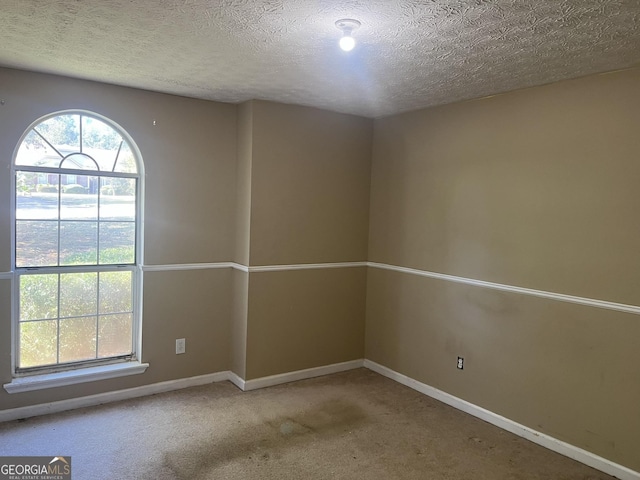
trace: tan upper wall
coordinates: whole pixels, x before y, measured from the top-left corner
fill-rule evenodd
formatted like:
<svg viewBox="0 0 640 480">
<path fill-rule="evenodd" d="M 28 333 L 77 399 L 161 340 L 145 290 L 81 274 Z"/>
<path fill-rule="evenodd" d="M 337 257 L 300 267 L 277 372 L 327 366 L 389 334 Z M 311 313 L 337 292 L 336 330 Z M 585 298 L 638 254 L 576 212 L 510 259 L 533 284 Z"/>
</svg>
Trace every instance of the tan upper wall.
<svg viewBox="0 0 640 480">
<path fill-rule="evenodd" d="M 254 265 L 364 261 L 367 255 L 367 242 L 372 123 L 368 119 L 310 108 L 253 100 L 253 136 L 250 263 Z"/>
<path fill-rule="evenodd" d="M 236 239 L 234 249 L 234 261 L 244 265 L 249 265 L 249 248 L 251 213 L 251 192 L 252 170 L 253 140 L 253 103 L 249 101 L 238 106 L 238 123 L 236 181 Z"/>
<path fill-rule="evenodd" d="M 495 282 L 624 303 L 640 304 L 640 250 L 638 179 L 640 175 L 640 68 L 558 83 L 488 98 L 399 115 L 375 121 L 370 227 L 369 260 Z"/>
<path fill-rule="evenodd" d="M 106 116 L 120 125 L 131 135 L 142 153 L 146 174 L 145 221 L 145 264 L 162 264 L 228 261 L 233 253 L 235 229 L 236 106 L 192 99 L 53 76 L 0 68 L 0 93 L 6 104 L 0 106 L 0 158 L 2 162 L 0 187 L 0 271 L 8 271 L 10 267 L 10 182 L 7 168 L 19 138 L 29 125 L 43 115 L 66 109 L 84 109 Z"/>
</svg>

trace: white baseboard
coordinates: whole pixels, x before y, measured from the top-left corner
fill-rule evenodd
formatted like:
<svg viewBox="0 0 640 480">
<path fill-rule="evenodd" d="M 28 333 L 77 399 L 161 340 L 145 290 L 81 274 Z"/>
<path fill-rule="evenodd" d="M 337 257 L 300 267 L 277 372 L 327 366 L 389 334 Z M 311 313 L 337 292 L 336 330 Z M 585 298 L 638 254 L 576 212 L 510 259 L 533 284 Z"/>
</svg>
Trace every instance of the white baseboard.
<svg viewBox="0 0 640 480">
<path fill-rule="evenodd" d="M 71 399 L 4 410 L 0 411 L 0 422 L 2 422 L 65 411 L 80 408 L 134 398 L 217 382 L 229 380 L 231 372 L 224 371 L 210 374 L 162 382 L 133 388 L 120 390 Z"/>
<path fill-rule="evenodd" d="M 233 372 L 227 371 L 151 384 L 137 387 L 59 401 L 40 404 L 4 410 L 0 410 L 0 422 L 15 420 L 91 406 L 161 393 L 228 380 L 242 390 L 247 391 L 330 374 L 363 367 L 364 359 L 356 360 L 277 375 L 246 381 Z"/>
<path fill-rule="evenodd" d="M 228 380 L 240 389 L 240 390 L 245 391 L 245 380 L 240 377 L 240 376 L 233 372 L 229 372 Z"/>
<path fill-rule="evenodd" d="M 469 414 L 539 445 L 622 480 L 640 480 L 640 473 L 567 443 L 535 430 L 442 391 L 413 379 L 374 362 L 369 360 L 364 360 L 364 367 L 464 412 Z"/>
<path fill-rule="evenodd" d="M 281 374 L 275 375 L 244 381 L 244 385 L 241 388 L 245 391 L 249 391 L 276 385 L 332 374 L 363 367 L 365 361 L 361 359 L 339 363 Z"/>
<path fill-rule="evenodd" d="M 305 379 L 313 378 L 363 367 L 367 368 L 397 382 L 514 434 L 622 480 L 640 480 L 640 473 L 523 425 L 399 373 L 372 361 L 359 359 L 330 365 L 270 376 L 246 381 L 231 371 L 227 371 L 187 378 L 168 381 L 127 389 L 66 400 L 4 410 L 0 411 L 0 422 L 8 421 L 53 413 L 129 399 L 227 380 L 231 382 L 243 391 L 249 391 Z"/>
</svg>

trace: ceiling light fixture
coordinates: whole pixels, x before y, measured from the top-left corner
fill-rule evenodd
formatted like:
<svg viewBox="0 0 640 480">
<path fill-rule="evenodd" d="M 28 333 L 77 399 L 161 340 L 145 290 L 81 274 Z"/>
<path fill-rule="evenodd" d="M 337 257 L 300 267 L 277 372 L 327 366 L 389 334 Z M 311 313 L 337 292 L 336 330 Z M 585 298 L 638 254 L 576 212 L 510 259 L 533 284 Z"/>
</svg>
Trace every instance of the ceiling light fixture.
<svg viewBox="0 0 640 480">
<path fill-rule="evenodd" d="M 343 35 L 339 42 L 341 49 L 348 52 L 352 50 L 355 46 L 355 40 L 352 36 L 352 32 L 359 28 L 362 24 L 358 20 L 352 19 L 342 19 L 335 22 L 336 27 L 342 31 Z"/>
</svg>

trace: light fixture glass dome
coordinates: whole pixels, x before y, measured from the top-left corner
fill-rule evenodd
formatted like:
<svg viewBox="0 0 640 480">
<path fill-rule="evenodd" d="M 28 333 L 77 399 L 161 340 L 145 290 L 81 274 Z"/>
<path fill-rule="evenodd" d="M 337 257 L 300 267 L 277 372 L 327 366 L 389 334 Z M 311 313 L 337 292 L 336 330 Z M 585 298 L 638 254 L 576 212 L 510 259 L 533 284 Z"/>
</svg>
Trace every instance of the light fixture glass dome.
<svg viewBox="0 0 640 480">
<path fill-rule="evenodd" d="M 342 19 L 335 22 L 337 28 L 342 31 L 343 35 L 339 42 L 340 47 L 342 50 L 347 52 L 352 50 L 355 46 L 356 42 L 352 35 L 352 32 L 359 28 L 361 24 L 358 20 L 352 19 Z"/>
<path fill-rule="evenodd" d="M 347 52 L 352 50 L 355 46 L 355 40 L 352 36 L 345 35 L 340 39 L 339 44 L 342 50 L 347 51 Z"/>
</svg>

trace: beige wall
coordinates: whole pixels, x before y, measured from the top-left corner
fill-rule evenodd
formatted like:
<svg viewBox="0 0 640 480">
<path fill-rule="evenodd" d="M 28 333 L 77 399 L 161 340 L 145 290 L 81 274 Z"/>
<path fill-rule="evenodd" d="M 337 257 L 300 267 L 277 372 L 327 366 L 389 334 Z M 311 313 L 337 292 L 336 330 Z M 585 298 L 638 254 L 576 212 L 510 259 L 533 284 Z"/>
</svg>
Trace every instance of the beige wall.
<svg viewBox="0 0 640 480">
<path fill-rule="evenodd" d="M 240 107 L 244 145 L 239 145 L 240 151 L 246 152 L 250 141 L 251 159 L 239 160 L 251 168 L 242 167 L 243 175 L 250 178 L 250 193 L 242 195 L 250 201 L 249 239 L 250 266 L 354 262 L 367 260 L 367 245 L 372 121 L 363 118 L 304 107 L 252 100 Z M 362 268 L 337 268 L 249 273 L 246 327 L 246 379 L 250 379 L 362 358 L 364 353 L 364 338 L 366 271 Z M 246 211 L 239 202 L 239 218 L 246 222 Z M 243 329 L 242 317 L 235 319 L 237 328 Z"/>
<path fill-rule="evenodd" d="M 251 217 L 252 160 L 253 152 L 253 102 L 246 102 L 238 106 L 238 132 L 237 143 L 236 190 L 236 240 L 234 248 L 234 261 L 243 265 L 249 265 L 249 252 Z"/>
<path fill-rule="evenodd" d="M 249 286 L 249 274 L 238 270 L 233 270 L 232 274 L 233 284 L 233 304 L 231 338 L 231 371 L 243 379 L 246 377 L 247 337 L 248 304 Z"/>
<path fill-rule="evenodd" d="M 246 102 L 238 106 L 237 123 L 236 206 L 236 238 L 234 252 L 234 262 L 245 266 L 249 266 L 249 252 L 251 217 L 251 192 L 252 170 L 253 140 L 253 102 Z M 231 342 L 232 347 L 231 370 L 242 378 L 246 378 L 248 300 L 249 290 L 249 276 L 248 272 L 233 270 L 233 309 Z"/>
<path fill-rule="evenodd" d="M 251 273 L 249 291 L 247 346 L 247 367 L 246 378 L 250 379 L 364 358 L 365 297 L 366 293 L 366 267 Z"/>
<path fill-rule="evenodd" d="M 636 305 L 640 305 L 640 244 L 638 180 L 640 176 L 640 144 L 636 130 L 640 124 L 640 69 L 570 81 L 381 119 L 375 122 L 372 174 L 369 260 L 497 283 Z M 639 471 L 637 448 L 640 443 L 640 385 L 634 358 L 640 349 L 640 318 L 634 315 L 371 268 L 368 279 L 365 357 L 494 412 Z M 465 356 L 465 370 L 456 370 L 456 356 Z"/>
<path fill-rule="evenodd" d="M 3 128 L 0 134 L 0 150 L 8 168 L 16 142 L 29 124 L 45 114 L 68 108 L 86 109 L 104 115 L 122 126 L 136 141 L 145 163 L 145 265 L 196 264 L 234 261 L 246 265 L 364 261 L 367 254 L 369 190 L 372 122 L 366 119 L 308 108 L 254 101 L 238 106 L 190 99 L 46 75 L 3 69 L 0 73 L 4 105 L 0 107 Z M 250 378 L 361 358 L 364 352 L 364 323 L 366 275 L 364 268 L 323 270 L 253 274 L 227 269 L 149 271 L 144 275 L 143 360 L 152 364 L 144 375 L 11 396 L 0 390 L 0 409 L 4 409 L 232 369 L 242 377 Z M 0 382 L 11 381 L 10 280 L 0 280 L 0 293 L 9 299 L 1 304 Z M 10 177 L 3 174 L 0 180 L 0 248 L 0 272 L 10 271 Z M 174 355 L 176 337 L 187 339 L 187 354 Z M 291 342 L 296 348 L 280 348 Z"/>
<path fill-rule="evenodd" d="M 158 382 L 168 378 L 185 378 L 230 369 L 231 344 L 232 294 L 232 270 L 224 268 L 182 271 L 149 272 L 144 275 L 144 293 L 143 346 L 144 360 L 151 364 L 149 369 L 151 380 Z M 176 338 L 186 338 L 186 354 L 175 355 L 175 342 Z"/>
<path fill-rule="evenodd" d="M 640 270 L 637 181 L 639 177 L 640 69 L 592 77 L 374 120 L 309 108 L 258 101 L 233 106 L 0 68 L 0 159 L 0 272 L 10 271 L 10 179 L 6 172 L 17 140 L 31 122 L 58 109 L 79 108 L 95 111 L 119 123 L 136 140 L 146 164 L 145 263 L 149 265 L 234 262 L 248 266 L 373 261 L 499 283 L 616 302 L 640 305 Z M 634 359 L 640 346 L 640 322 L 635 315 L 371 268 L 346 268 L 251 272 L 226 269 L 146 272 L 144 285 L 143 358 L 152 366 L 142 375 L 15 395 L 0 390 L 0 410 L 231 369 L 246 380 L 365 357 L 530 427 L 639 471 L 640 391 Z M 10 280 L 0 280 L 0 383 L 10 382 Z M 174 340 L 187 337 L 187 354 L 176 357 Z M 455 370 L 456 356 L 465 356 L 465 371 Z"/>
<path fill-rule="evenodd" d="M 13 70 L 0 69 L 1 98 L 6 102 L 0 108 L 0 241 L 0 272 L 8 272 L 11 267 L 10 181 L 9 166 L 19 137 L 30 124 L 45 114 L 72 108 L 85 109 L 104 115 L 122 126 L 134 139 L 142 154 L 145 167 L 145 265 L 204 263 L 229 261 L 233 254 L 235 230 L 236 132 L 236 106 L 228 105 Z M 130 377 L 21 394 L 10 395 L 0 388 L 0 410 L 15 407 L 132 387 L 162 381 L 228 370 L 230 366 L 231 292 L 231 273 L 227 270 L 195 271 L 146 272 L 144 282 L 143 359 L 151 364 L 146 373 Z M 0 280 L 0 384 L 11 381 L 10 280 Z M 175 356 L 175 338 L 187 338 L 187 354 Z"/>
<path fill-rule="evenodd" d="M 639 204 L 635 179 L 638 172 L 639 69 L 562 83 L 376 120 L 372 178 L 370 260 L 508 284 L 624 303 L 640 304 L 640 257 L 637 253 L 640 225 L 636 220 Z"/>
<path fill-rule="evenodd" d="M 253 153 L 251 193 L 251 265 L 265 265 L 356 261 L 366 261 L 367 248 L 372 121 L 363 118 L 310 108 L 253 100 Z"/>
</svg>

